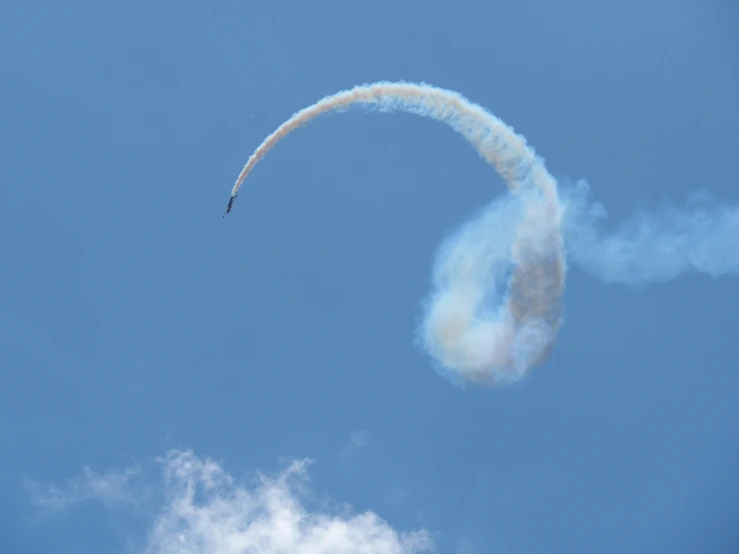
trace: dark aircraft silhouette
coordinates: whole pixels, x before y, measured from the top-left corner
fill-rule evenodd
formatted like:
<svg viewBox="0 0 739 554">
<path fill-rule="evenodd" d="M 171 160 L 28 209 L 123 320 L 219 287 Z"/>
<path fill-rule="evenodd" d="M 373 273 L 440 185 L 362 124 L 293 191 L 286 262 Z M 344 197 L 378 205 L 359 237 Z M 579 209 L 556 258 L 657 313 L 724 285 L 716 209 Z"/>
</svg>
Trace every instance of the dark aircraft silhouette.
<svg viewBox="0 0 739 554">
<path fill-rule="evenodd" d="M 228 204 L 227 209 L 223 216 L 225 219 L 225 215 L 229 213 L 231 211 L 235 198 L 239 196 L 238 195 L 237 193 L 236 195 L 231 197 Z"/>
</svg>

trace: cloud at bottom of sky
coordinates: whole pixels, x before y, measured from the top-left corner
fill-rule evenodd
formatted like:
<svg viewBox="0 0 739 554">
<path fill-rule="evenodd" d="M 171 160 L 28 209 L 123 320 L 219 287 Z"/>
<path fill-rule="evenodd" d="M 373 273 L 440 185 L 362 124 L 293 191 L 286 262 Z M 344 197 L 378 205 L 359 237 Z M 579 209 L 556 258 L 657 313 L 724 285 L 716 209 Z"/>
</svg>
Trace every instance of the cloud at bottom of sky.
<svg viewBox="0 0 739 554">
<path fill-rule="evenodd" d="M 332 554 L 337 553 L 408 554 L 434 551 L 432 534 L 423 529 L 405 532 L 396 530 L 374 512 L 355 514 L 346 506 L 309 508 L 310 492 L 307 486 L 309 460 L 295 460 L 274 477 L 259 473 L 251 486 L 234 478 L 212 459 L 199 457 L 189 450 L 172 450 L 157 460 L 161 470 L 155 485 L 146 482 L 139 466 L 120 471 L 100 474 L 86 468 L 64 488 L 52 487 L 43 490 L 37 483 L 30 482 L 33 504 L 47 512 L 64 510 L 74 503 L 97 500 L 109 508 L 128 508 L 132 505 L 151 504 L 144 542 L 137 550 L 143 554 L 239 554 L 264 553 Z"/>
</svg>

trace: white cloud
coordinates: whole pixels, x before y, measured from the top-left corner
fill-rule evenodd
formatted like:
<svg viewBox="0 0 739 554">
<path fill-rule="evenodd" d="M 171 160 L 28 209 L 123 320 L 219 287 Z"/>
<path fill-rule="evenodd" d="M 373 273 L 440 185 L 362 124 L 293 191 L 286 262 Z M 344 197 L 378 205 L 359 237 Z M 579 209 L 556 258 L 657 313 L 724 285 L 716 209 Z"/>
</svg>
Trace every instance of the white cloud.
<svg viewBox="0 0 739 554">
<path fill-rule="evenodd" d="M 354 515 L 345 507 L 333 510 L 308 508 L 309 496 L 306 485 L 308 460 L 295 461 L 274 478 L 260 474 L 251 487 L 239 482 L 226 472 L 214 460 L 199 458 L 190 451 L 172 450 L 161 460 L 163 503 L 154 511 L 141 553 L 146 554 L 336 554 L 342 553 L 373 554 L 409 554 L 434 551 L 432 535 L 423 529 L 409 532 L 398 532 L 372 511 Z M 122 487 L 91 487 L 80 483 L 101 483 L 101 477 L 108 477 L 111 483 L 126 485 L 128 473 L 97 476 L 87 468 L 70 493 L 57 493 L 51 498 L 64 498 L 56 505 L 63 506 L 85 498 L 126 498 Z M 97 492 L 80 494 L 79 490 Z"/>
<path fill-rule="evenodd" d="M 27 487 L 31 493 L 32 501 L 38 508 L 48 512 L 55 512 L 66 508 L 73 504 L 92 499 L 110 507 L 120 504 L 135 504 L 137 500 L 131 489 L 130 481 L 141 472 L 138 466 L 121 471 L 111 471 L 100 475 L 86 466 L 78 476 L 68 480 L 65 487 L 61 488 L 52 486 L 43 491 L 37 482 L 30 480 L 26 482 Z"/>
</svg>

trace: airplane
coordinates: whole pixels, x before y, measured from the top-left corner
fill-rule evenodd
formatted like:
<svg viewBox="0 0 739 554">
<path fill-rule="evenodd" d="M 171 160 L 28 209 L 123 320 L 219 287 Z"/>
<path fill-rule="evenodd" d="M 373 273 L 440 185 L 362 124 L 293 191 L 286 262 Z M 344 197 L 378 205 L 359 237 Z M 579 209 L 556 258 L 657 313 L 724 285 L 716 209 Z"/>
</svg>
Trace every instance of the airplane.
<svg viewBox="0 0 739 554">
<path fill-rule="evenodd" d="M 231 211 L 235 198 L 238 197 L 238 192 L 236 195 L 231 197 L 228 204 L 227 209 L 223 216 L 225 219 L 225 215 L 229 213 Z"/>
</svg>

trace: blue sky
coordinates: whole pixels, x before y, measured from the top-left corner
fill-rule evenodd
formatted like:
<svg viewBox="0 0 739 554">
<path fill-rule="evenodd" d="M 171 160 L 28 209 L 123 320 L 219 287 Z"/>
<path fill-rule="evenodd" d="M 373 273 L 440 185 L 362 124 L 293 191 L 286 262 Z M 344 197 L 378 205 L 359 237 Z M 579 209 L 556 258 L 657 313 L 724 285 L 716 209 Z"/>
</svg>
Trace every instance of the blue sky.
<svg viewBox="0 0 739 554">
<path fill-rule="evenodd" d="M 0 204 L 4 270 L 0 274 L 0 440 L 0 552 L 173 552 L 206 520 L 210 545 L 247 544 L 256 521 L 246 505 L 265 508 L 268 537 L 285 537 L 268 499 L 305 518 L 314 538 L 340 527 L 373 552 L 419 551 L 433 543 L 438 551 L 464 554 L 556 552 L 735 552 L 737 544 L 739 429 L 735 343 L 739 298 L 737 277 L 686 273 L 668 282 L 636 287 L 605 283 L 574 265 L 568 273 L 565 295 L 566 320 L 550 358 L 521 383 L 505 389 L 457 388 L 439 376 L 412 341 L 437 247 L 445 236 L 504 190 L 503 183 L 464 141 L 443 125 L 410 115 L 349 113 L 322 118 L 281 143 L 252 173 L 228 219 L 221 218 L 234 179 L 254 148 L 291 113 L 333 92 L 376 79 L 422 81 L 462 92 L 523 133 L 558 179 L 586 179 L 614 225 L 669 199 L 682 206 L 694 192 L 707 191 L 718 202 L 739 206 L 734 160 L 739 142 L 738 8 L 730 1 L 520 2 L 219 2 L 73 2 L 8 2 L 0 26 L 3 65 Z M 175 511 L 189 482 L 217 484 L 194 498 L 200 519 Z M 310 552 L 305 536 L 290 545 Z"/>
</svg>

